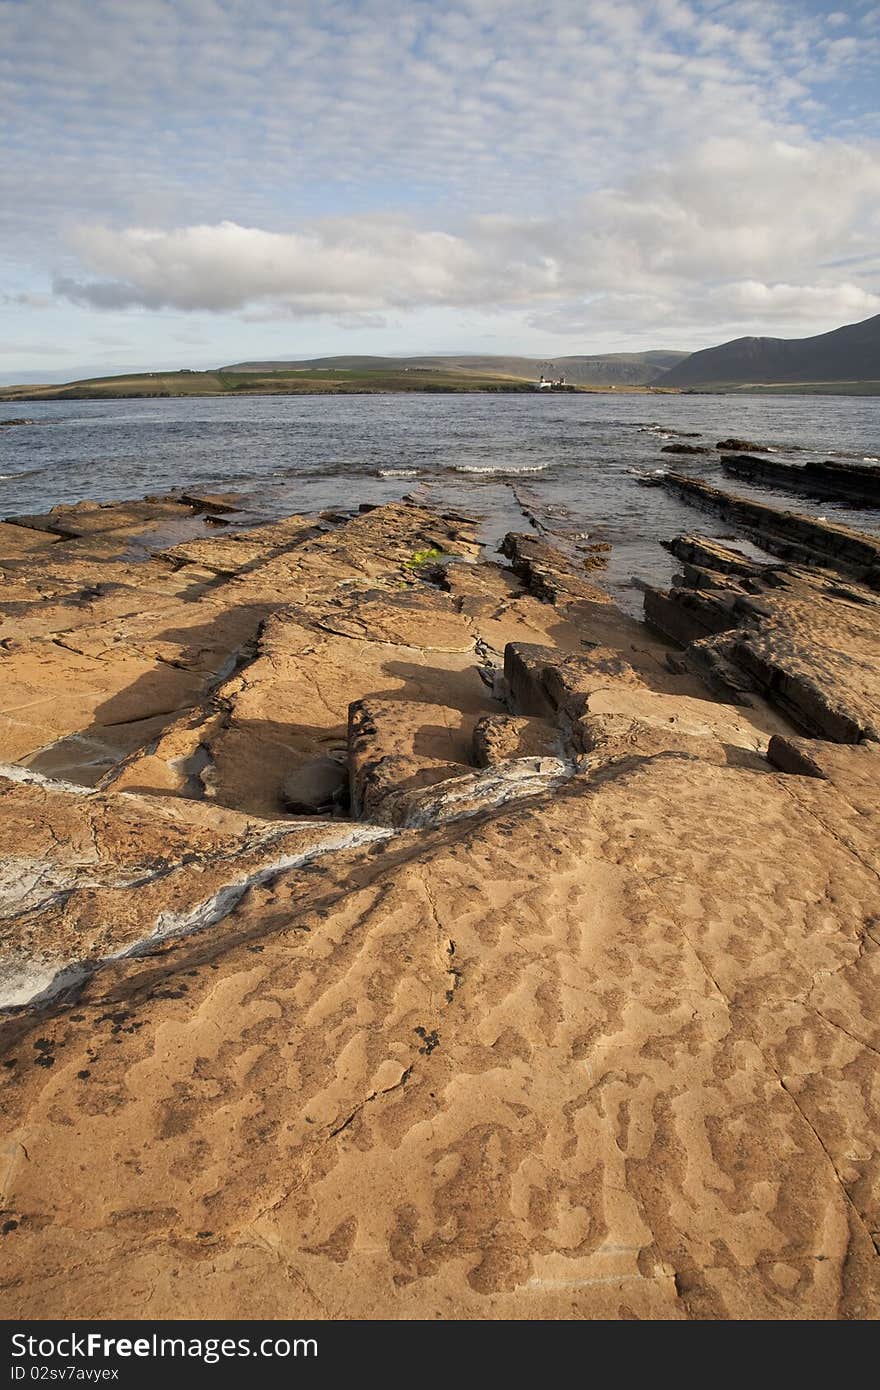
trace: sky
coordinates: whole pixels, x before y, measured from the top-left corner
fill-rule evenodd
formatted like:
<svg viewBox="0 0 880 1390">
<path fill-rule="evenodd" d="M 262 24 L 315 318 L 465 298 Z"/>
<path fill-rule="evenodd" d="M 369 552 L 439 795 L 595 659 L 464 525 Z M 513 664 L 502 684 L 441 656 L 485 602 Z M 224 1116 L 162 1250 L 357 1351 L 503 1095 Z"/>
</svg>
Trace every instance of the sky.
<svg viewBox="0 0 880 1390">
<path fill-rule="evenodd" d="M 542 357 L 655 348 L 693 350 L 745 334 L 798 337 L 880 314 L 880 4 L 777 0 L 430 0 L 0 0 L 0 381 L 11 382 L 338 353 L 500 353 Z"/>
</svg>

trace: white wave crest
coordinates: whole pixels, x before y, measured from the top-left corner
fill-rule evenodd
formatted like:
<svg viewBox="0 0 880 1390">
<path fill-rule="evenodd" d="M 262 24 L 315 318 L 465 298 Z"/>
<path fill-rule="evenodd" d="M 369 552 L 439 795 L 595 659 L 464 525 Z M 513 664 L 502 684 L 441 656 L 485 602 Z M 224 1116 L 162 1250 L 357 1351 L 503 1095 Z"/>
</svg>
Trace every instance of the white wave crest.
<svg viewBox="0 0 880 1390">
<path fill-rule="evenodd" d="M 540 472 L 552 466 L 549 462 L 539 464 L 529 465 L 473 465 L 457 464 L 452 466 L 452 471 L 459 473 L 478 475 L 514 475 Z"/>
</svg>

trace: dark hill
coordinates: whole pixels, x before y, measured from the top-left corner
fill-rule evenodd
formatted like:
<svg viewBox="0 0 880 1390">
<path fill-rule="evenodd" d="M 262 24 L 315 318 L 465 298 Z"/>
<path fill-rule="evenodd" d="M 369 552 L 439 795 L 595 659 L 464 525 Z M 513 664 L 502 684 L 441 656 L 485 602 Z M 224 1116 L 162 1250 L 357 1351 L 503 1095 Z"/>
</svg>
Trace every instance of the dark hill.
<svg viewBox="0 0 880 1390">
<path fill-rule="evenodd" d="M 808 338 L 794 339 L 743 337 L 715 347 L 696 352 L 655 379 L 653 384 L 668 387 L 703 387 L 713 385 L 784 384 L 880 381 L 880 314 L 864 321 Z"/>
</svg>

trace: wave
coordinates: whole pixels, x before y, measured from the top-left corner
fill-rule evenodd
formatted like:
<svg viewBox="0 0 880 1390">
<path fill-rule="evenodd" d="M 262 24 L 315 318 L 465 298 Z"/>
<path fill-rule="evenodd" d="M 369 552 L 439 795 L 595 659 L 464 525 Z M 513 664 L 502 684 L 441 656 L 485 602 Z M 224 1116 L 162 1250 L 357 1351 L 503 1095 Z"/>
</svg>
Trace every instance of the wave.
<svg viewBox="0 0 880 1390">
<path fill-rule="evenodd" d="M 46 466 L 22 470 L 8 474 L 0 475 L 0 479 L 4 480 L 17 479 L 24 479 L 33 477 L 48 471 Z"/>
<path fill-rule="evenodd" d="M 479 465 L 459 464 L 451 465 L 450 471 L 457 473 L 491 476 L 496 475 L 514 475 L 538 473 L 554 466 L 550 461 L 544 463 L 518 466 L 510 464 L 498 465 Z"/>
<path fill-rule="evenodd" d="M 389 468 L 377 470 L 376 476 L 383 479 L 416 477 L 420 475 L 420 470 L 413 468 L 401 468 L 399 469 Z"/>
</svg>

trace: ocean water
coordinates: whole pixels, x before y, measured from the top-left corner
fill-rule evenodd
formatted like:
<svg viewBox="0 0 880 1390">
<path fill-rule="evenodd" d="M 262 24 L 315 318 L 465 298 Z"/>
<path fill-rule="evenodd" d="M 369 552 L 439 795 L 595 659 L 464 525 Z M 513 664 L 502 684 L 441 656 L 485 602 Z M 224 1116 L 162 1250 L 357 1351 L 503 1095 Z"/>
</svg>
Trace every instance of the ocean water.
<svg viewBox="0 0 880 1390">
<path fill-rule="evenodd" d="M 673 564 L 659 542 L 683 530 L 729 535 L 723 524 L 658 488 L 640 487 L 637 476 L 670 467 L 744 494 L 876 532 L 880 529 L 880 513 L 763 489 L 724 476 L 717 456 L 663 455 L 665 443 L 713 444 L 731 435 L 764 443 L 785 459 L 834 458 L 880 461 L 880 397 L 745 397 L 535 393 L 531 395 L 317 396 L 0 404 L 0 418 L 29 418 L 34 424 L 0 429 L 0 516 L 44 510 L 60 502 L 130 498 L 186 487 L 242 491 L 254 511 L 265 517 L 411 496 L 420 501 L 457 507 L 482 518 L 482 536 L 491 549 L 509 529 L 528 530 L 534 521 L 569 551 L 598 540 L 614 546 L 602 581 L 631 612 L 640 609 L 638 581 L 668 582 Z M 679 440 L 676 431 L 697 436 Z"/>
</svg>

